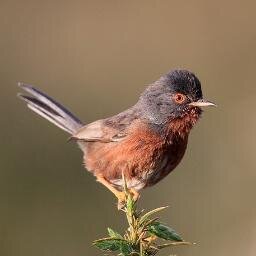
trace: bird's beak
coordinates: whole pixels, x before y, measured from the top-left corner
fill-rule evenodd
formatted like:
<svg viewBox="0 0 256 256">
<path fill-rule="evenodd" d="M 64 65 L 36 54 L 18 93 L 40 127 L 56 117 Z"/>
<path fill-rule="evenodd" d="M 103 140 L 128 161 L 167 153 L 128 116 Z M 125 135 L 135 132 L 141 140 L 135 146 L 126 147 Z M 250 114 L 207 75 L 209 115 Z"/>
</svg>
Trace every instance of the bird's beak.
<svg viewBox="0 0 256 256">
<path fill-rule="evenodd" d="M 199 101 L 189 103 L 188 105 L 192 106 L 201 107 L 209 106 L 213 106 L 217 107 L 218 106 L 214 103 L 203 99 L 202 99 L 198 100 Z"/>
</svg>

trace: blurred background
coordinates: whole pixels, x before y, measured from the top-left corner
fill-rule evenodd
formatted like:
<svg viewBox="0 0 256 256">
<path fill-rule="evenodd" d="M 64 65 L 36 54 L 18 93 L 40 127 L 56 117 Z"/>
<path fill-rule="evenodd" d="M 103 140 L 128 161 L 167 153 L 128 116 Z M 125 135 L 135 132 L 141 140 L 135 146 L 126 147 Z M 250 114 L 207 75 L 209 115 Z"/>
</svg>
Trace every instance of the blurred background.
<svg viewBox="0 0 256 256">
<path fill-rule="evenodd" d="M 255 1 L 100 1 L 0 0 L 0 81 L 1 93 L 0 110 L 1 114 L 0 181 L 0 256 L 64 256 L 103 255 L 90 245 L 93 240 L 104 236 L 106 228 L 110 226 L 121 232 L 126 224 L 123 215 L 116 210 L 116 201 L 110 192 L 96 182 L 93 176 L 83 169 L 81 152 L 74 143 L 67 143 L 67 134 L 28 110 L 22 102 L 16 98 L 16 93 L 21 90 L 15 85 L 20 81 L 35 85 L 67 106 L 86 123 L 115 114 L 134 104 L 146 85 L 158 79 L 160 75 L 174 68 L 186 68 L 195 72 L 201 80 L 205 98 L 217 102 L 218 108 L 205 110 L 203 117 L 191 133 L 189 146 L 186 155 L 178 168 L 159 184 L 144 191 L 140 203 L 146 209 L 167 205 L 172 206 L 161 216 L 163 220 L 177 230 L 186 240 L 196 242 L 197 246 L 177 248 L 163 251 L 160 255 L 198 256 L 255 255 L 256 245 L 256 181 L 255 134 L 256 128 L 255 105 L 256 28 Z"/>
</svg>

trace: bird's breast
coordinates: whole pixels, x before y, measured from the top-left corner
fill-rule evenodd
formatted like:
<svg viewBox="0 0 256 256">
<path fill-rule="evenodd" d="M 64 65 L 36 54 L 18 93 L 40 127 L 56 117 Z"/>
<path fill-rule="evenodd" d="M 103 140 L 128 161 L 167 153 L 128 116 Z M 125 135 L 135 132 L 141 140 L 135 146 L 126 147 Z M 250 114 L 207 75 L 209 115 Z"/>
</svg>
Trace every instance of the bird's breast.
<svg viewBox="0 0 256 256">
<path fill-rule="evenodd" d="M 140 129 L 137 129 L 130 134 L 126 139 L 115 143 L 91 143 L 87 151 L 85 162 L 87 168 L 93 172 L 95 176 L 101 175 L 120 190 L 123 186 L 122 173 L 125 175 L 128 187 L 138 190 L 156 183 L 163 178 L 176 167 L 184 155 L 187 143 L 187 137 L 175 137 L 170 140 L 149 129 L 146 127 L 141 126 Z"/>
<path fill-rule="evenodd" d="M 183 138 L 181 138 L 168 146 L 165 151 L 164 151 L 160 160 L 156 167 L 150 174 L 147 178 L 146 186 L 151 186 L 155 184 L 161 180 L 168 175 L 171 171 L 175 169 L 182 159 L 186 150 L 187 144 L 187 137 Z"/>
</svg>

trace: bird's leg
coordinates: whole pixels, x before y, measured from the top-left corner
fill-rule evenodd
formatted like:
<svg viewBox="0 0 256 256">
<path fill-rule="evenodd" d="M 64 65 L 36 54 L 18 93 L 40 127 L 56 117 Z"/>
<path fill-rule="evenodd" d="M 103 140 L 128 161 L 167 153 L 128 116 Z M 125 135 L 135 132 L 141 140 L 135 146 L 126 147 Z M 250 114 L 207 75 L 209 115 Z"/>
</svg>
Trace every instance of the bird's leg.
<svg viewBox="0 0 256 256">
<path fill-rule="evenodd" d="M 125 191 L 120 191 L 118 190 L 109 182 L 102 176 L 98 176 L 97 179 L 98 183 L 99 182 L 112 192 L 117 198 L 118 200 L 118 208 L 119 210 L 123 208 L 125 204 L 126 199 L 126 195 Z M 139 192 L 132 188 L 128 190 L 130 191 L 129 192 L 132 196 L 134 201 L 136 202 L 138 199 L 140 195 L 139 196 Z"/>
<path fill-rule="evenodd" d="M 122 173 L 122 178 L 124 183 L 123 185 L 124 191 L 125 191 L 132 195 L 133 200 L 136 202 L 138 199 L 140 195 L 137 190 L 133 189 L 135 188 L 130 188 L 130 190 L 127 186 L 127 182 L 123 171 Z"/>
<path fill-rule="evenodd" d="M 117 198 L 118 200 L 118 208 L 119 210 L 123 208 L 124 204 L 125 204 L 126 196 L 124 191 L 120 191 L 118 190 L 109 182 L 102 176 L 98 176 L 97 179 L 98 183 L 99 182 L 112 192 Z"/>
</svg>

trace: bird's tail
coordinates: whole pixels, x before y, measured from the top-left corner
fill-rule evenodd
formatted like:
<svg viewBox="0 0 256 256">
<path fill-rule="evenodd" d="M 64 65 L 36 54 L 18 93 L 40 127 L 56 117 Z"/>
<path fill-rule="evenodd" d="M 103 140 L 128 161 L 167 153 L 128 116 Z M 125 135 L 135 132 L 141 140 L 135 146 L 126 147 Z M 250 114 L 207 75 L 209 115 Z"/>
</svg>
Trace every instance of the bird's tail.
<svg viewBox="0 0 256 256">
<path fill-rule="evenodd" d="M 18 95 L 22 100 L 26 101 L 28 108 L 29 108 L 38 114 L 54 124 L 60 128 L 71 134 L 75 132 L 83 126 L 83 123 L 69 111 L 65 108 L 59 103 L 42 92 L 30 85 L 25 84 L 21 83 L 18 83 L 19 87 L 20 87 L 31 95 L 27 95 L 19 94 Z"/>
</svg>

